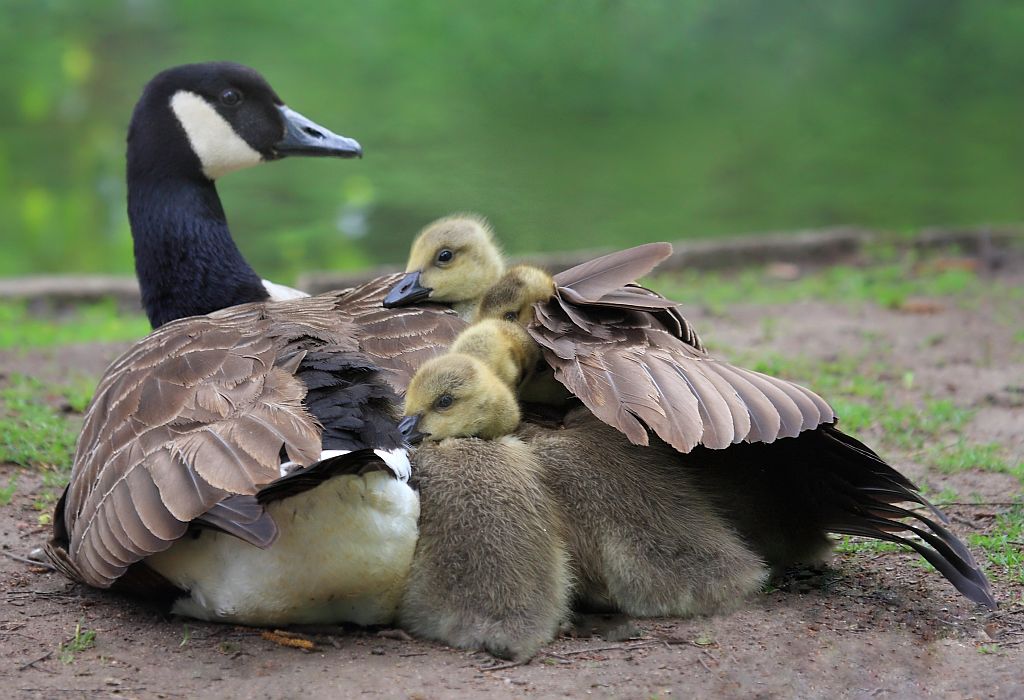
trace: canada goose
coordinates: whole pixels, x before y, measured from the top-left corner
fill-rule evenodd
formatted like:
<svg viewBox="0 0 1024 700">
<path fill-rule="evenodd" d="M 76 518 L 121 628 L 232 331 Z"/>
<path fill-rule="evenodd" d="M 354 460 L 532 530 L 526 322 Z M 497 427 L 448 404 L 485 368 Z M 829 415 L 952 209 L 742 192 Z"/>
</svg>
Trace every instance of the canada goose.
<svg viewBox="0 0 1024 700">
<path fill-rule="evenodd" d="M 399 625 L 415 634 L 465 648 L 483 648 L 497 656 L 523 661 L 533 655 L 540 645 L 552 640 L 569 615 L 571 580 L 562 521 L 541 480 L 541 468 L 529 447 L 510 434 L 519 423 L 519 412 L 513 395 L 485 364 L 471 357 L 454 352 L 424 363 L 408 387 L 404 425 L 408 436 L 413 438 L 417 420 L 427 439 L 415 452 L 416 480 L 422 495 L 419 537 L 405 593 L 399 609 Z"/>
<path fill-rule="evenodd" d="M 438 219 L 423 229 L 413 241 L 405 275 L 384 300 L 385 307 L 399 306 L 424 299 L 432 292 L 444 300 L 465 320 L 471 320 L 482 289 L 486 289 L 502 274 L 505 264 L 490 227 L 483 218 L 468 213 Z"/>
<path fill-rule="evenodd" d="M 396 610 L 415 545 L 419 499 L 408 483 L 411 468 L 397 423 L 398 394 L 420 364 L 446 347 L 464 325 L 452 311 L 435 307 L 386 311 L 380 304 L 397 275 L 351 290 L 283 301 L 267 301 L 269 292 L 238 252 L 228 231 L 212 179 L 231 170 L 287 155 L 358 155 L 359 147 L 288 110 L 255 71 L 233 64 L 197 64 L 164 71 L 147 86 L 133 117 L 128 146 L 129 210 L 145 307 L 156 330 L 114 361 L 100 380 L 78 441 L 71 481 L 55 511 L 53 536 L 45 551 L 67 576 L 99 588 L 114 586 L 152 596 L 159 592 L 175 597 L 174 611 L 195 617 L 259 624 L 317 621 L 389 622 Z"/>
<path fill-rule="evenodd" d="M 519 414 L 512 394 L 496 390 L 499 380 L 487 366 L 472 358 L 452 353 L 424 363 L 410 383 L 402 427 L 408 436 L 442 441 L 440 447 L 465 444 L 468 436 L 487 437 L 499 443 L 486 452 L 493 462 L 473 465 L 501 484 L 515 483 L 521 463 L 549 489 L 537 501 L 553 498 L 562 520 L 539 526 L 566 539 L 577 581 L 573 592 L 585 605 L 616 609 L 636 616 L 703 615 L 736 603 L 760 588 L 768 572 L 763 562 L 747 548 L 693 482 L 697 475 L 678 467 L 678 453 L 663 444 L 639 452 L 624 437 L 583 410 L 571 412 L 563 429 L 553 430 L 526 424 L 514 437 L 508 436 Z M 506 585 L 497 587 L 484 608 L 503 609 L 505 597 L 518 601 L 526 590 L 534 590 L 539 568 L 535 563 L 548 548 L 507 536 L 516 520 L 521 531 L 537 531 L 536 511 L 511 507 L 492 528 L 507 534 L 492 547 L 472 547 L 465 543 L 460 558 L 473 570 L 485 567 L 476 560 L 489 559 L 488 568 L 518 562 L 530 576 L 515 579 L 505 574 Z M 457 480 L 464 461 L 473 461 L 466 449 L 435 457 L 437 449 L 428 442 L 416 452 L 417 465 L 434 458 L 434 469 Z M 434 601 L 487 583 L 483 578 L 441 588 L 421 582 L 416 585 Z M 466 493 L 462 500 L 481 510 L 509 507 L 506 497 L 488 492 L 495 504 L 488 503 L 483 494 Z M 445 550 L 429 539 L 426 551 L 417 550 L 413 572 L 421 558 L 432 571 Z M 453 539 L 443 528 L 445 521 L 460 518 L 452 511 L 436 515 L 441 524 L 436 538 Z M 501 330 L 489 325 L 500 345 Z M 421 520 L 421 548 L 427 537 Z M 548 608 L 549 598 L 540 597 L 537 602 Z M 491 534 L 474 531 L 472 536 L 483 537 Z M 502 458 L 503 444 L 511 446 Z"/>
<path fill-rule="evenodd" d="M 548 296 L 549 284 L 536 274 L 523 275 L 513 268 L 494 284 L 494 294 L 482 289 L 478 316 L 506 318 L 530 307 L 529 318 L 521 319 L 559 381 L 602 421 L 622 431 L 633 444 L 649 445 L 648 428 L 685 455 L 700 447 L 700 462 L 680 458 L 680 464 L 717 464 L 705 479 L 710 496 L 762 557 L 776 568 L 820 559 L 832 548 L 826 533 L 852 534 L 905 544 L 921 554 L 969 599 L 995 608 L 989 584 L 963 543 L 939 521 L 895 505 L 902 502 L 918 503 L 945 523 L 945 517 L 906 479 L 866 446 L 837 430 L 833 411 L 820 397 L 797 385 L 729 365 L 709 356 L 675 305 L 640 287 L 624 286 L 668 255 L 668 244 L 651 244 L 596 259 L 554 276 L 556 296 Z M 751 490 L 745 484 L 757 482 L 762 486 Z M 431 301 L 445 300 L 429 293 Z M 404 303 L 390 295 L 393 304 Z"/>
</svg>

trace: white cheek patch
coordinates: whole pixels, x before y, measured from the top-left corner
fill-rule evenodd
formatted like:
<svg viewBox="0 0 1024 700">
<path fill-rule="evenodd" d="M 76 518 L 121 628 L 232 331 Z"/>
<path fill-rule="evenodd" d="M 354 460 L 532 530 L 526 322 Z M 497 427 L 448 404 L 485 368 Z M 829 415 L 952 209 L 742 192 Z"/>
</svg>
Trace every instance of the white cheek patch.
<svg viewBox="0 0 1024 700">
<path fill-rule="evenodd" d="M 231 172 L 259 164 L 262 160 L 262 156 L 240 137 L 226 120 L 201 96 L 187 91 L 178 91 L 171 99 L 171 107 L 187 136 L 191 146 L 200 161 L 205 175 L 212 180 Z"/>
</svg>

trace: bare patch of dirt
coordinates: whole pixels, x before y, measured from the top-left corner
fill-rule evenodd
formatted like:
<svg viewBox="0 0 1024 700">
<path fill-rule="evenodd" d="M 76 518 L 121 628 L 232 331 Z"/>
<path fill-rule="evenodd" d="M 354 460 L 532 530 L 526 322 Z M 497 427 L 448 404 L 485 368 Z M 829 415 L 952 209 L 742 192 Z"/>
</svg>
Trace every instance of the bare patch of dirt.
<svg viewBox="0 0 1024 700">
<path fill-rule="evenodd" d="M 0 667 L 4 697 L 220 697 L 231 698 L 348 697 L 469 698 L 491 693 L 517 697 L 834 697 L 895 698 L 927 696 L 1005 698 L 1024 696 L 1024 601 L 1021 584 L 994 577 L 993 584 L 1002 607 L 994 614 L 973 606 L 911 554 L 863 549 L 836 556 L 828 571 L 796 574 L 731 614 L 692 620 L 640 620 L 620 630 L 616 641 L 587 637 L 558 639 L 528 665 L 485 670 L 494 660 L 385 631 L 332 628 L 299 630 L 313 651 L 278 645 L 258 630 L 166 618 L 138 603 L 70 583 L 56 574 L 7 556 L 0 556 Z M 924 313 L 803 301 L 776 307 L 740 306 L 716 317 L 694 308 L 690 316 L 705 337 L 753 357 L 762 352 L 829 362 L 839 354 L 871 357 L 891 368 L 890 400 L 913 405 L 944 397 L 976 412 L 960 433 L 971 441 L 1000 443 L 1009 463 L 1024 463 L 1024 344 L 1014 338 L 1024 327 L 1024 309 L 1010 317 L 944 302 Z M 913 450 L 883 448 L 882 453 L 935 494 L 953 487 L 965 503 L 977 495 L 993 505 L 949 505 L 958 532 L 990 530 L 1004 503 L 1020 497 L 1021 482 L 1010 474 L 972 469 L 945 473 L 929 468 Z M 21 469 L 17 492 L 0 513 L 0 552 L 22 558 L 48 536 L 33 503 L 43 486 L 37 475 Z M 71 370 L 97 374 L 122 347 L 106 345 L 47 351 L 27 357 L 0 355 L 0 373 L 25 372 L 54 382 Z M 95 632 L 95 642 L 68 652 L 77 628 Z M 885 438 L 881 426 L 869 426 L 862 435 L 875 444 Z M 0 466 L 0 487 L 18 469 Z M 770 327 L 762 322 L 767 311 L 774 320 Z"/>
</svg>

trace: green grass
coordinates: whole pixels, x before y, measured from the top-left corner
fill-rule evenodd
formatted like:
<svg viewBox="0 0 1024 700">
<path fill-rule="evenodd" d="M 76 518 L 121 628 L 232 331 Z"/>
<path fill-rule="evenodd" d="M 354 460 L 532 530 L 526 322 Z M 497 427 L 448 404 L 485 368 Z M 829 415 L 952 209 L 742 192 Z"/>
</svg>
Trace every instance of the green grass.
<svg viewBox="0 0 1024 700">
<path fill-rule="evenodd" d="M 654 276 L 646 282 L 663 295 L 689 305 L 703 305 L 718 313 L 724 313 L 729 305 L 744 303 L 770 305 L 812 300 L 846 303 L 872 303 L 889 308 L 898 308 L 911 297 L 943 297 L 957 304 L 971 304 L 978 293 L 990 290 L 991 282 L 981 280 L 973 271 L 962 269 L 943 269 L 937 266 L 921 264 L 922 257 L 909 252 L 901 255 L 898 260 L 882 262 L 875 260 L 864 266 L 839 265 L 811 272 L 794 280 L 780 279 L 770 274 L 769 269 L 756 267 L 738 271 L 717 272 L 689 271 Z M 1007 289 L 1007 295 L 1020 299 L 1019 291 Z"/>
<path fill-rule="evenodd" d="M 853 554 L 857 553 L 876 554 L 894 552 L 905 552 L 910 551 L 909 548 L 895 543 L 872 539 L 843 535 L 838 541 L 835 546 L 835 552 L 842 554 Z"/>
<path fill-rule="evenodd" d="M 74 378 L 64 385 L 49 385 L 35 378 L 22 375 L 12 375 L 6 387 L 0 390 L 0 463 L 10 463 L 36 470 L 42 475 L 42 488 L 36 495 L 33 506 L 39 513 L 39 523 L 49 523 L 51 507 L 67 482 L 71 467 L 80 421 L 70 416 L 84 412 L 91 397 L 94 381 L 83 377 Z M 7 505 L 17 490 L 17 475 L 11 477 L 6 486 L 0 489 L 0 506 Z"/>
<path fill-rule="evenodd" d="M 60 660 L 65 664 L 69 664 L 73 662 L 76 654 L 88 650 L 95 646 L 96 634 L 96 630 L 82 629 L 82 622 L 76 624 L 73 636 L 68 640 L 60 644 L 59 649 Z"/>
<path fill-rule="evenodd" d="M 4 506 L 8 505 L 17 489 L 17 480 L 18 482 L 17 474 L 13 474 L 8 480 L 8 484 L 4 487 L 0 488 L 0 506 Z"/>
<path fill-rule="evenodd" d="M 37 314 L 30 311 L 26 304 L 21 302 L 0 302 L 0 349 L 23 349 L 91 342 L 109 342 L 137 340 L 151 331 L 148 321 L 142 314 L 122 314 L 112 300 L 82 306 L 64 315 Z"/>
<path fill-rule="evenodd" d="M 986 554 L 988 561 L 987 573 L 994 578 L 1024 584 L 1024 506 L 1017 506 L 997 517 L 991 532 L 986 534 L 973 534 L 968 537 L 972 545 L 981 548 Z"/>
<path fill-rule="evenodd" d="M 12 375 L 9 385 L 0 391 L 0 462 L 7 462 L 34 468 L 54 468 L 62 471 L 69 469 L 78 428 L 46 400 L 63 395 L 35 378 L 22 375 Z M 76 403 L 80 403 L 82 395 L 78 389 L 71 391 Z"/>
<path fill-rule="evenodd" d="M 952 473 L 970 469 L 979 469 L 984 471 L 1003 472 L 1012 471 L 1003 455 L 1004 451 L 1003 446 L 997 443 L 974 444 L 964 440 L 959 440 L 956 444 L 942 451 L 934 461 L 934 465 L 941 471 L 945 473 Z"/>
</svg>

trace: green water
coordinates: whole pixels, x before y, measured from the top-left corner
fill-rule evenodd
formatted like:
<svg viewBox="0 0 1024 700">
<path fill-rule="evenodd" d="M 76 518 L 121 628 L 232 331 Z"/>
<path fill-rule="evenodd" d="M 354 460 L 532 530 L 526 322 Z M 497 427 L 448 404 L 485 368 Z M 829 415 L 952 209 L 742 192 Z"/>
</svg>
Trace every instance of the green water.
<svg viewBox="0 0 1024 700">
<path fill-rule="evenodd" d="M 123 137 L 131 108 L 144 82 L 162 67 L 196 60 L 233 59 L 259 68 L 292 107 L 365 145 L 364 161 L 286 161 L 226 177 L 219 186 L 237 239 L 258 270 L 286 280 L 300 270 L 355 267 L 403 259 L 410 235 L 435 216 L 468 209 L 488 215 L 511 251 L 550 250 L 849 223 L 889 228 L 1024 221 L 1024 3 L 930 0 L 613 1 L 421 2 L 234 2 L 131 0 L 90 2 L 0 0 L 0 209 L 5 215 L 0 275 L 45 271 L 131 271 L 131 244 L 124 212 Z"/>
</svg>

